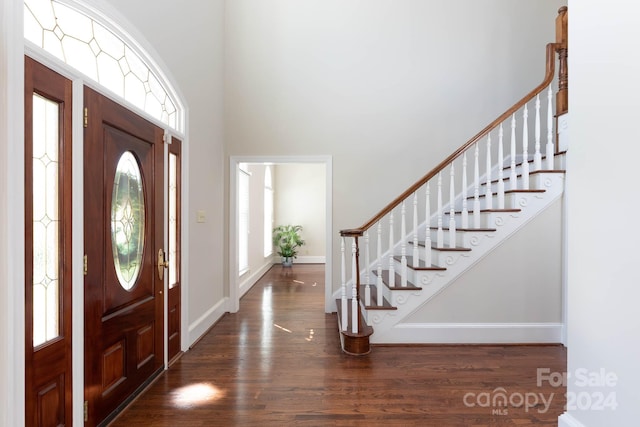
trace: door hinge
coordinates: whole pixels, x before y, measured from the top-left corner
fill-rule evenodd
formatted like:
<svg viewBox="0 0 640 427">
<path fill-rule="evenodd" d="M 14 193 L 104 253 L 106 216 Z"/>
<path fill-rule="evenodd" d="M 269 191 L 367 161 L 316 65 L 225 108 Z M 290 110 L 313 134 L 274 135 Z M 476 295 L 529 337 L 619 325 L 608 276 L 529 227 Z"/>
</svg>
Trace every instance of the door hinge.
<svg viewBox="0 0 640 427">
<path fill-rule="evenodd" d="M 88 126 L 88 109 L 86 106 L 84 109 L 84 115 L 83 122 L 84 128 L 87 128 Z"/>
<path fill-rule="evenodd" d="M 87 422 L 88 420 L 88 401 L 84 401 L 84 421 Z"/>
<path fill-rule="evenodd" d="M 83 271 L 84 275 L 87 275 L 88 273 L 88 258 L 86 254 L 85 254 L 83 258 Z"/>
</svg>

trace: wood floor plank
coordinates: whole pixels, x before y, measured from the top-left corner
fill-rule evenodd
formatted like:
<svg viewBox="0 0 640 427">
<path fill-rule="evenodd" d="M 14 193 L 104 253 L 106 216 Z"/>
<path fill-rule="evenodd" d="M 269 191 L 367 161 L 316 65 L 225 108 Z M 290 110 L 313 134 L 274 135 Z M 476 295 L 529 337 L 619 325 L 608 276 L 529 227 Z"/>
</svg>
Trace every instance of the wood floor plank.
<svg viewBox="0 0 640 427">
<path fill-rule="evenodd" d="M 335 314 L 324 314 L 324 266 L 296 264 L 292 268 L 274 267 L 241 299 L 239 313 L 225 315 L 192 349 L 185 354 L 113 422 L 111 426 L 278 426 L 289 425 L 312 426 L 396 425 L 407 426 L 555 426 L 566 402 L 563 387 L 553 388 L 546 382 L 537 387 L 537 368 L 549 368 L 552 373 L 566 370 L 566 350 L 561 346 L 444 345 L 414 346 L 374 346 L 370 355 L 357 357 L 341 353 Z M 492 398 L 502 391 L 513 400 L 505 406 L 484 406 L 484 396 Z M 533 406 L 533 394 L 551 402 L 547 407 L 540 401 Z M 529 397 L 529 404 L 519 399 Z"/>
</svg>

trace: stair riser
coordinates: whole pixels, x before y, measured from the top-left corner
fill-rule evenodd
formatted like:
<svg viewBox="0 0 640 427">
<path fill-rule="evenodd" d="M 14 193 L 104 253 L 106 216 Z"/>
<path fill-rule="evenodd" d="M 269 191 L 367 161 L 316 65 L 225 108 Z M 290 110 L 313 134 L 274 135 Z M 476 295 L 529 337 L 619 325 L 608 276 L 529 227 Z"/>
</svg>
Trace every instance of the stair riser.
<svg viewBox="0 0 640 427">
<path fill-rule="evenodd" d="M 431 249 L 432 263 L 434 265 L 445 268 L 453 263 L 461 256 L 467 256 L 470 252 L 446 251 L 440 251 L 436 249 Z M 417 286 L 421 286 L 424 282 L 425 275 L 430 277 L 434 274 L 439 273 L 443 273 L 442 271 L 426 270 L 415 270 L 411 268 L 411 264 L 407 262 L 407 281 Z M 468 247 L 473 248 L 474 246 L 482 244 L 485 239 L 489 239 L 495 237 L 490 233 L 474 233 L 476 235 L 469 239 Z M 394 272 L 402 276 L 402 262 L 394 259 Z M 370 272 L 369 283 L 376 284 L 377 276 Z M 424 261 L 424 246 L 419 256 Z M 362 276 L 362 284 L 367 282 L 366 276 Z M 401 281 L 398 279 L 394 285 L 401 286 Z M 385 263 L 385 269 L 388 269 L 388 263 Z"/>
<path fill-rule="evenodd" d="M 476 224 L 474 216 L 471 212 L 469 215 L 468 226 L 470 228 L 495 228 L 496 218 L 503 213 L 487 212 L 481 212 L 480 217 L 479 224 Z M 456 228 L 463 228 L 462 219 L 462 215 L 457 213 L 454 217 L 456 226 Z M 449 214 L 443 216 L 443 226 L 449 226 L 450 216 Z M 435 245 L 435 239 L 434 242 Z"/>
<path fill-rule="evenodd" d="M 471 247 L 478 238 L 485 236 L 488 232 L 478 232 L 460 231 L 456 231 L 455 247 L 462 247 L 467 248 Z M 450 247 L 449 243 L 450 241 L 450 234 L 448 230 L 443 230 L 444 240 L 444 247 Z M 431 229 L 431 238 L 434 245 L 436 244 L 437 240 L 437 229 Z M 421 259 L 424 259 L 424 247 L 420 247 L 421 250 L 420 255 Z M 414 246 L 408 245 L 408 250 L 412 251 Z M 410 254 L 413 252 L 408 252 L 406 253 Z M 469 219 L 472 221 L 472 218 Z"/>
<path fill-rule="evenodd" d="M 517 189 L 543 189 L 545 188 L 544 182 L 547 174 L 531 174 L 529 177 L 529 187 L 525 188 L 523 178 L 518 176 L 515 188 L 511 185 L 511 181 L 508 174 L 504 174 L 504 187 L 505 191 Z M 498 182 L 491 182 L 491 189 L 493 193 L 497 193 L 498 189 Z M 486 193 L 486 184 L 482 184 L 479 189 L 479 194 L 482 195 Z M 468 201 L 468 207 L 471 208 L 472 206 L 473 200 Z M 467 196 L 472 196 L 474 192 L 470 192 Z M 496 180 L 496 177 L 493 178 Z"/>
</svg>

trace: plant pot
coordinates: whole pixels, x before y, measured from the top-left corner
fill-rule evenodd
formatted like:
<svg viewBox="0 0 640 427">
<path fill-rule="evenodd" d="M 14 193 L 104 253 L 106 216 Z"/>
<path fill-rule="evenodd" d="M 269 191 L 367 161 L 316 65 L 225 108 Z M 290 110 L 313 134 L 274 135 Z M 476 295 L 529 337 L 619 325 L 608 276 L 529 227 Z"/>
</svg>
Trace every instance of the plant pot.
<svg viewBox="0 0 640 427">
<path fill-rule="evenodd" d="M 282 263 L 283 267 L 291 267 L 293 262 L 293 257 L 282 257 Z"/>
</svg>

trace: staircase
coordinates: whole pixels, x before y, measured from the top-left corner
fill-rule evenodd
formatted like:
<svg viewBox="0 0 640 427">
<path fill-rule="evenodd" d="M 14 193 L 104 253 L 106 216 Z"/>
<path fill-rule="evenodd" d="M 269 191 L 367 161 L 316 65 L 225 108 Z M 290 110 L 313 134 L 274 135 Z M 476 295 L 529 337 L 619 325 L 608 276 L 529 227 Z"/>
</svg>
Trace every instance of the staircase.
<svg viewBox="0 0 640 427">
<path fill-rule="evenodd" d="M 361 227 L 341 231 L 341 289 L 335 294 L 339 328 L 343 352 L 356 355 L 368 354 L 371 343 L 386 344 L 435 342 L 456 342 L 433 334 L 429 339 L 414 333 L 410 326 L 412 316 L 440 294 L 507 240 L 561 198 L 564 190 L 565 166 L 565 152 L 560 150 L 553 124 L 558 117 L 567 113 L 566 29 L 567 9 L 562 7 L 556 20 L 557 41 L 547 45 L 546 73 L 542 83 L 448 157 Z M 559 57 L 559 89 L 554 107 L 552 86 L 556 65 L 556 53 Z"/>
</svg>

